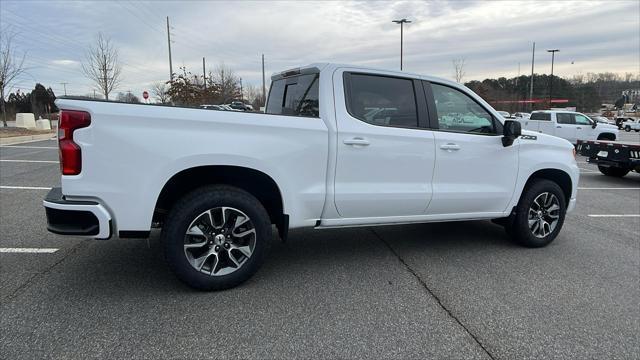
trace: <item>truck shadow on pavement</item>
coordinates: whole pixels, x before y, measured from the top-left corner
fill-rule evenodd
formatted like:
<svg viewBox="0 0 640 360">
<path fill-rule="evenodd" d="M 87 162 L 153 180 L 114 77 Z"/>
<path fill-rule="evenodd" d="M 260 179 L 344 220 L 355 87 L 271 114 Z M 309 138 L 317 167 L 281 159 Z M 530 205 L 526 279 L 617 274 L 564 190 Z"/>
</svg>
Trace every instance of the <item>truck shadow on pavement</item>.
<svg viewBox="0 0 640 360">
<path fill-rule="evenodd" d="M 319 286 L 330 286 L 333 281 L 340 281 L 345 276 L 376 276 L 377 268 L 399 266 L 396 252 L 410 252 L 427 260 L 432 257 L 442 258 L 462 253 L 477 256 L 504 251 L 516 247 L 509 240 L 502 228 L 487 221 L 459 222 L 322 230 L 296 230 L 291 232 L 286 243 L 281 242 L 274 229 L 271 250 L 264 264 L 255 276 L 246 283 L 231 291 L 242 291 L 257 287 L 288 288 L 293 283 L 304 286 L 317 281 Z M 159 232 L 154 232 L 148 240 L 124 239 L 114 239 L 107 241 L 87 241 L 78 252 L 83 254 L 67 260 L 64 265 L 69 272 L 78 274 L 69 276 L 77 281 L 68 281 L 65 286 L 78 286 L 74 291 L 95 293 L 103 297 L 109 293 L 117 294 L 135 289 L 136 293 L 198 293 L 179 282 L 169 270 L 165 262 Z"/>
</svg>

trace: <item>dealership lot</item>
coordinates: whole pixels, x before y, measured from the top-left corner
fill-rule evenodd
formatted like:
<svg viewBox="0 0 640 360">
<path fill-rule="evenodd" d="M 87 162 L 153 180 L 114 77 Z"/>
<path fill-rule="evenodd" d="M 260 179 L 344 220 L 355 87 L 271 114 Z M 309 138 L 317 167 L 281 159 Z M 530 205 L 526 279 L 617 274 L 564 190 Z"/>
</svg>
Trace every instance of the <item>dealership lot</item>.
<svg viewBox="0 0 640 360">
<path fill-rule="evenodd" d="M 41 201 L 49 188 L 60 184 L 55 140 L 0 146 L 0 358 L 67 357 L 306 357 L 345 357 L 552 358 L 634 358 L 640 351 L 639 275 L 640 267 L 640 174 L 632 173 L 620 179 L 606 177 L 580 157 L 581 176 L 576 211 L 569 215 L 557 240 L 545 249 L 525 249 L 511 244 L 501 228 L 487 221 L 314 231 L 293 231 L 287 244 L 275 239 L 265 266 L 249 282 L 235 289 L 214 293 L 196 292 L 176 280 L 164 264 L 157 232 L 149 240 L 119 239 L 104 241 L 65 238 L 48 233 Z M 622 140 L 640 142 L 639 133 L 621 133 Z"/>
</svg>

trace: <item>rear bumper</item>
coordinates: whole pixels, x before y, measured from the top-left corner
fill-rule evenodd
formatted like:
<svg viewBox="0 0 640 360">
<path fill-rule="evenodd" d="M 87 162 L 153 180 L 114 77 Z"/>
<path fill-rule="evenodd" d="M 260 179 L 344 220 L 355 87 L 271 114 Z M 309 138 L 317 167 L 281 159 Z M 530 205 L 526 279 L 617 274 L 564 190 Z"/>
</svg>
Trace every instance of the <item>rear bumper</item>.
<svg viewBox="0 0 640 360">
<path fill-rule="evenodd" d="M 106 209 L 99 203 L 92 201 L 76 201 L 66 200 L 62 193 L 61 188 L 52 188 L 43 201 L 43 205 L 46 211 L 48 231 L 58 234 L 67 235 L 87 236 L 99 239 L 109 239 L 112 234 L 112 222 L 111 217 Z"/>
</svg>

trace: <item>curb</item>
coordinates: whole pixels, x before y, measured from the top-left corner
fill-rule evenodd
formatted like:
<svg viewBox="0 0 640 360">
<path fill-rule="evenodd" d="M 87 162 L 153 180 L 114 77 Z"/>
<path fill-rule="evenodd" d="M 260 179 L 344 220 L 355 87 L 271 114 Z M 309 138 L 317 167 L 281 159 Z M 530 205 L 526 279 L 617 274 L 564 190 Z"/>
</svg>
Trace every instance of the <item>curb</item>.
<svg viewBox="0 0 640 360">
<path fill-rule="evenodd" d="M 0 145 L 7 145 L 23 143 L 35 141 L 38 141 L 52 139 L 52 140 L 56 138 L 56 133 L 46 134 L 33 135 L 19 136 L 4 138 L 0 138 Z"/>
</svg>

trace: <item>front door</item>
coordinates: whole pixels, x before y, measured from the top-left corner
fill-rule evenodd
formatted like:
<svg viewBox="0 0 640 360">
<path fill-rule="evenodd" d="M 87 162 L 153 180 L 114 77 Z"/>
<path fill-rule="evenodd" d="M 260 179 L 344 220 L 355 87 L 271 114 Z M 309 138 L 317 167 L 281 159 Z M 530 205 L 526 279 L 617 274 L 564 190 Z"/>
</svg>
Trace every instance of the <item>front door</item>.
<svg viewBox="0 0 640 360">
<path fill-rule="evenodd" d="M 433 181 L 433 198 L 426 213 L 436 215 L 497 212 L 504 212 L 513 196 L 518 170 L 518 142 L 505 148 L 502 144 L 502 124 L 474 99 L 460 90 L 444 85 L 430 83 L 437 112 L 438 129 L 435 133 L 436 162 Z"/>
<path fill-rule="evenodd" d="M 593 124 L 592 120 L 581 114 L 573 114 L 574 116 L 576 127 L 576 140 L 596 140 L 595 131 L 592 126 Z"/>
<path fill-rule="evenodd" d="M 337 72 L 334 76 L 336 98 L 337 136 L 337 154 L 334 193 L 335 205 L 340 215 L 345 218 L 403 216 L 423 214 L 432 196 L 431 182 L 434 165 L 434 131 L 419 128 L 420 104 L 424 104 L 424 94 L 420 83 L 411 79 L 370 74 Z"/>
</svg>

